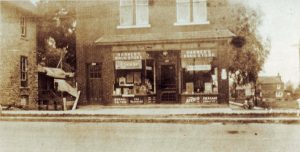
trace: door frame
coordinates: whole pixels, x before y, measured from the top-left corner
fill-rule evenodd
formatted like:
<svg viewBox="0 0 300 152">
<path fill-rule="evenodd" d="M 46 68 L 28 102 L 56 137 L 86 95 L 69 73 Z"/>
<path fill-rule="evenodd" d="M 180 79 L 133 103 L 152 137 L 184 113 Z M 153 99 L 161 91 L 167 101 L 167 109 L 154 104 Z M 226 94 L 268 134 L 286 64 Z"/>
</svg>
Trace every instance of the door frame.
<svg viewBox="0 0 300 152">
<path fill-rule="evenodd" d="M 102 89 L 103 79 L 102 66 L 103 66 L 102 62 L 87 62 L 85 66 L 86 66 L 86 98 L 88 103 L 91 104 L 103 104 L 103 87 Z M 101 89 L 100 94 L 100 100 L 94 101 L 96 100 L 91 100 L 90 89 L 90 79 L 99 79 L 100 87 L 101 85 L 100 91 Z M 89 66 L 93 65 L 92 64 L 100 65 L 100 78 L 90 78 L 90 71 Z"/>
</svg>

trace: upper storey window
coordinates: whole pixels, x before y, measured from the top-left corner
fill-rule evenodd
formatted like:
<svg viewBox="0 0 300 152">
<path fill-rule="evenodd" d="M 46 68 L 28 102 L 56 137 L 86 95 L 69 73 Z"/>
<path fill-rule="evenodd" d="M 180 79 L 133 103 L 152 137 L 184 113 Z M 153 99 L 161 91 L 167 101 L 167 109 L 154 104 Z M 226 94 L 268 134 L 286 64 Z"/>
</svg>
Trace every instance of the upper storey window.
<svg viewBox="0 0 300 152">
<path fill-rule="evenodd" d="M 24 37 L 26 37 L 26 34 L 27 30 L 25 17 L 21 17 L 20 20 L 21 36 Z"/>
<path fill-rule="evenodd" d="M 177 0 L 177 23 L 174 24 L 177 25 L 182 25 L 199 24 L 207 24 L 209 23 L 207 19 L 207 1 L 205 0 Z"/>
<path fill-rule="evenodd" d="M 120 26 L 117 27 L 120 28 L 133 28 L 146 27 L 150 27 L 149 22 L 149 10 L 148 6 L 149 4 L 148 0 L 120 0 Z"/>
</svg>

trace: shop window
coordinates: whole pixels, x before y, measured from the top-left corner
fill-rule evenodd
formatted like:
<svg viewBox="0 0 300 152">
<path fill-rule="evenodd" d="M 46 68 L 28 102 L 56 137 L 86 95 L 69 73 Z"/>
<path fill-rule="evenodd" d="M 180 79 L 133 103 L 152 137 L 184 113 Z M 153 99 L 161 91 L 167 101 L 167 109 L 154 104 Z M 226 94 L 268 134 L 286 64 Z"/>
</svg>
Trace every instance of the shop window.
<svg viewBox="0 0 300 152">
<path fill-rule="evenodd" d="M 20 73 L 21 87 L 28 87 L 28 58 L 24 56 L 21 56 L 20 63 Z"/>
<path fill-rule="evenodd" d="M 139 27 L 149 27 L 149 11 L 148 4 L 149 4 L 148 0 L 120 0 L 120 26 L 117 27 L 120 28 Z"/>
<path fill-rule="evenodd" d="M 185 94 L 191 94 L 202 93 L 209 94 L 218 93 L 218 69 L 214 61 L 215 61 L 215 52 L 214 54 L 212 50 L 197 50 L 193 51 L 182 51 L 182 56 L 181 54 L 182 59 L 181 63 L 182 69 L 182 93 Z"/>
<path fill-rule="evenodd" d="M 174 24 L 176 25 L 195 24 L 205 24 L 209 23 L 207 20 L 207 1 L 205 0 L 177 0 L 177 23 Z"/>
<path fill-rule="evenodd" d="M 26 25 L 26 20 L 24 16 L 20 18 L 20 22 L 21 34 L 22 37 L 26 37 L 27 28 Z"/>
<path fill-rule="evenodd" d="M 155 64 L 153 59 L 145 59 L 145 52 L 141 53 L 131 52 L 127 53 L 116 53 L 114 54 L 115 66 L 115 76 L 114 95 L 117 96 L 127 97 L 128 96 L 133 96 L 144 95 L 155 94 L 156 91 L 155 86 L 155 76 L 154 78 L 155 72 Z"/>
</svg>

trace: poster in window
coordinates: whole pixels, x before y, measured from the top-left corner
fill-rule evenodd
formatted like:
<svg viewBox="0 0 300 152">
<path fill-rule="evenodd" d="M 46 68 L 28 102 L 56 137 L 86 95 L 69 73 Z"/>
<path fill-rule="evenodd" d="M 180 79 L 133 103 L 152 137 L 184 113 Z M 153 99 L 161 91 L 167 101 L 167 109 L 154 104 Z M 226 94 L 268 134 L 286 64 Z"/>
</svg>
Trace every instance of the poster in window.
<svg viewBox="0 0 300 152">
<path fill-rule="evenodd" d="M 194 84 L 192 82 L 188 82 L 187 84 L 186 82 L 186 89 L 187 93 L 193 93 L 194 91 Z"/>
<path fill-rule="evenodd" d="M 141 83 L 141 72 L 134 72 L 134 84 L 136 84 L 140 85 Z"/>
<path fill-rule="evenodd" d="M 134 82 L 133 78 L 134 80 L 133 75 L 133 73 L 131 72 L 129 73 L 127 73 L 126 78 L 127 84 L 132 84 Z"/>
</svg>

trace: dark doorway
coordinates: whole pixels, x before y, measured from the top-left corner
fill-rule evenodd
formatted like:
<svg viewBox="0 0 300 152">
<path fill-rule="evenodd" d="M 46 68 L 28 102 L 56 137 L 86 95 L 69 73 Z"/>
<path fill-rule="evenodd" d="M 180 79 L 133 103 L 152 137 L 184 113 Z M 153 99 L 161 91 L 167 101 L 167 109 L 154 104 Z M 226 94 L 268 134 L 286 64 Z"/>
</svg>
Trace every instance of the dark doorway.
<svg viewBox="0 0 300 152">
<path fill-rule="evenodd" d="M 165 90 L 172 89 L 176 89 L 176 72 L 175 65 L 173 64 L 169 64 L 171 65 L 161 65 L 161 89 Z"/>
<path fill-rule="evenodd" d="M 161 80 L 160 87 L 161 91 L 160 98 L 162 103 L 176 103 L 177 101 L 177 90 L 176 73 L 176 68 L 175 64 L 163 64 L 162 66 L 161 64 L 160 79 Z"/>
<path fill-rule="evenodd" d="M 101 63 L 91 63 L 87 64 L 87 98 L 89 103 L 100 104 L 102 101 L 102 65 Z"/>
</svg>

